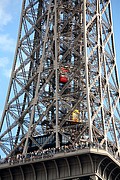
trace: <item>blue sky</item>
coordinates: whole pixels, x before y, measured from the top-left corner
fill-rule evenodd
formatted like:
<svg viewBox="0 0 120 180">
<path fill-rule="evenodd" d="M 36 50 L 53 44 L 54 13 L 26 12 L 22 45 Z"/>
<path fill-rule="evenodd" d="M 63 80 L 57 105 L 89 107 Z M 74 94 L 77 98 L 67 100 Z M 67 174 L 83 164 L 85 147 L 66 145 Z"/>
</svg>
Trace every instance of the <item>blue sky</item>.
<svg viewBox="0 0 120 180">
<path fill-rule="evenodd" d="M 0 118 L 4 107 L 7 91 L 10 78 L 10 74 L 13 62 L 15 49 L 17 40 L 18 29 L 19 25 L 20 14 L 21 8 L 22 0 L 0 0 Z"/>
<path fill-rule="evenodd" d="M 119 76 L 119 81 L 120 79 L 120 0 L 111 0 L 112 10 L 113 27 L 114 35 L 115 44 L 116 52 L 116 60 Z"/>
<path fill-rule="evenodd" d="M 10 78 L 10 74 L 13 62 L 16 44 L 17 43 L 17 39 L 19 23 L 21 8 L 22 0 L 0 0 L 0 118 L 4 107 L 8 86 Z M 120 0 L 111 0 L 112 5 L 113 23 L 115 41 L 116 53 L 116 60 L 119 73 L 119 78 L 120 76 Z"/>
</svg>

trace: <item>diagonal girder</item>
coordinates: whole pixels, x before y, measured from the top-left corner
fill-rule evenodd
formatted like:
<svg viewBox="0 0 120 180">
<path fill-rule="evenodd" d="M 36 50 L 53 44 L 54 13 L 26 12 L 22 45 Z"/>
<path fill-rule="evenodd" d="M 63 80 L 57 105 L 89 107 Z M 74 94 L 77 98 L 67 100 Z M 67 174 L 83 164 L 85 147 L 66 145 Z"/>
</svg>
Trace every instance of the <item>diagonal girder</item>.
<svg viewBox="0 0 120 180">
<path fill-rule="evenodd" d="M 61 0 L 23 0 L 19 32 L 14 62 L 4 110 L 0 125 L 1 132 L 0 137 L 1 145 L 0 150 L 8 156 L 13 155 L 22 148 L 22 153 L 26 154 L 32 147 L 39 149 L 49 147 L 58 147 L 64 144 L 70 144 L 81 143 L 84 141 L 91 143 L 99 143 L 106 146 L 110 141 L 119 151 L 120 131 L 120 115 L 119 106 L 120 96 L 119 83 L 116 64 L 113 32 L 112 28 L 111 5 L 109 0 Z"/>
</svg>

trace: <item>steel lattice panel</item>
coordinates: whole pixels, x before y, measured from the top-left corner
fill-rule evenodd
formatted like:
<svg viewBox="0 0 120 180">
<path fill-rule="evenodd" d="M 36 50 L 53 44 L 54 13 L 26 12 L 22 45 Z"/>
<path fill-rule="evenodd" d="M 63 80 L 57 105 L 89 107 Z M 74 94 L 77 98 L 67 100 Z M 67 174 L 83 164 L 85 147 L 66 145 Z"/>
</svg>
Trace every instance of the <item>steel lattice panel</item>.
<svg viewBox="0 0 120 180">
<path fill-rule="evenodd" d="M 112 26 L 111 9 L 110 1 L 100 0 L 48 0 L 23 0 L 22 10 L 18 38 L 17 48 L 14 61 L 5 107 L 1 121 L 0 147 L 2 152 L 9 156 L 16 153 L 17 150 L 21 150 L 25 155 L 30 147 L 42 148 L 53 147 L 59 147 L 66 144 L 76 145 L 85 142 L 99 144 L 107 147 L 108 144 L 114 144 L 116 149 L 119 150 L 119 129 L 120 125 L 119 99 L 120 98 L 118 77 L 116 67 L 114 42 Z"/>
</svg>

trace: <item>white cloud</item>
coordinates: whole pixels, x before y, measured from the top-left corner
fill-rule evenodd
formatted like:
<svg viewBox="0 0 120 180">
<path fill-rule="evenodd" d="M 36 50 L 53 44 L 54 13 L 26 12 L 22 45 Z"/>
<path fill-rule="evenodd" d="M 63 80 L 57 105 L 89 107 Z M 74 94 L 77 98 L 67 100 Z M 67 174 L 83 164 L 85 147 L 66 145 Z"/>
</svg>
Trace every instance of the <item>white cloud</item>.
<svg viewBox="0 0 120 180">
<path fill-rule="evenodd" d="M 14 39 L 9 36 L 11 35 L 7 34 L 0 34 L 0 49 L 3 51 L 12 52 L 13 53 L 15 49 L 15 45 L 16 43 Z"/>
<path fill-rule="evenodd" d="M 5 77 L 10 79 L 11 75 L 11 73 L 12 69 L 5 69 L 4 71 L 4 75 Z"/>
<path fill-rule="evenodd" d="M 1 109 L 0 112 L 0 119 L 1 119 L 3 111 Z"/>
<path fill-rule="evenodd" d="M 7 78 L 10 78 L 11 74 L 11 70 L 12 70 L 10 66 L 10 62 L 9 58 L 5 57 L 1 57 L 0 60 L 0 71 L 1 75 Z M 3 80 L 2 78 L 1 81 Z"/>
<path fill-rule="evenodd" d="M 7 57 L 3 57 L 1 58 L 0 59 L 0 68 L 6 68 L 9 63 L 9 59 Z"/>
<path fill-rule="evenodd" d="M 8 24 L 12 19 L 12 16 L 9 10 L 8 11 L 9 6 L 10 8 L 11 0 L 4 0 L 0 1 L 0 29 L 4 26 Z"/>
</svg>

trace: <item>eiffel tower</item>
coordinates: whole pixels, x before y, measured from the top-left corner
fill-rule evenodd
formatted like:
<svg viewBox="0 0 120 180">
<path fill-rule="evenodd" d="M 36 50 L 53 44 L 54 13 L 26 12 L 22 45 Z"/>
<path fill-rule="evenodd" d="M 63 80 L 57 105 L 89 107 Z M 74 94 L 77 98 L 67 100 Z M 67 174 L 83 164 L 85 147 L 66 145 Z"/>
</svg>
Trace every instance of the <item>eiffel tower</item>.
<svg viewBox="0 0 120 180">
<path fill-rule="evenodd" d="M 1 156 L 6 157 L 1 161 L 0 170 L 0 180 L 9 179 L 61 180 L 66 179 L 76 180 L 120 180 L 120 159 L 119 155 L 120 151 L 120 92 L 115 52 L 111 10 L 111 4 L 110 0 L 23 0 L 17 44 L 9 86 L 4 109 L 0 124 L 0 152 Z"/>
</svg>

